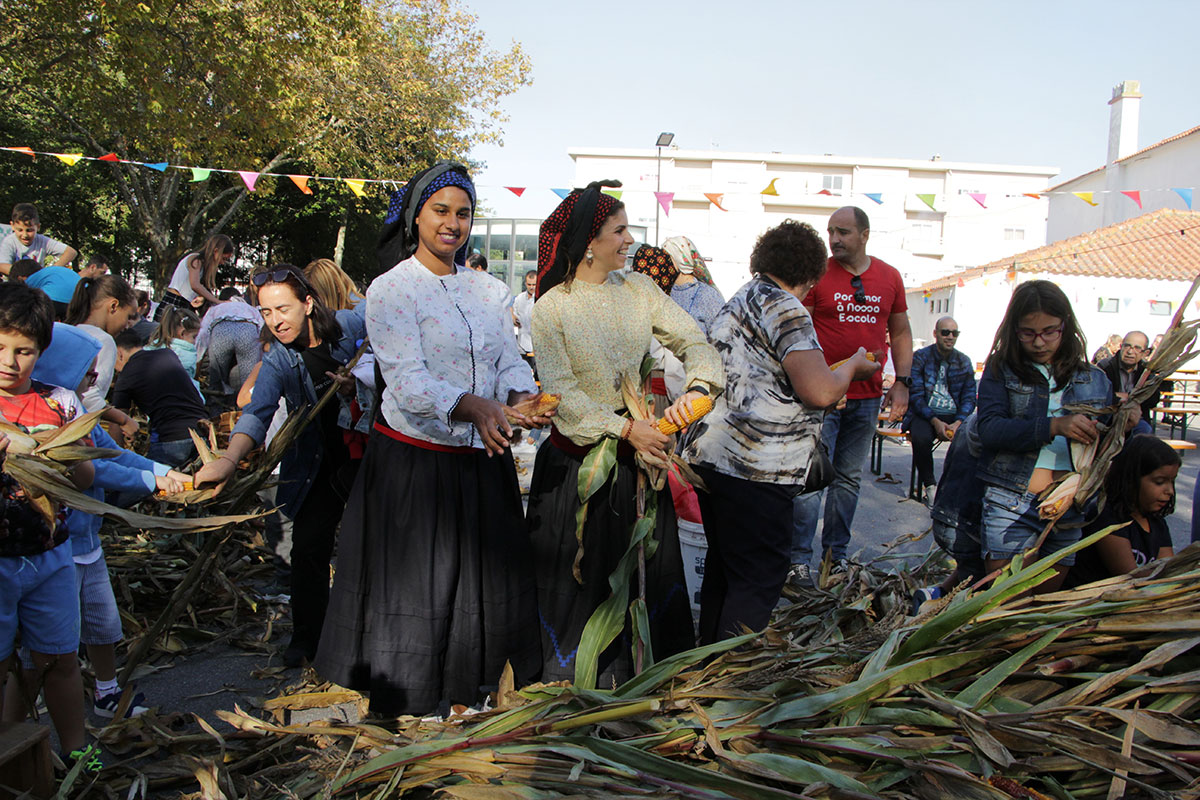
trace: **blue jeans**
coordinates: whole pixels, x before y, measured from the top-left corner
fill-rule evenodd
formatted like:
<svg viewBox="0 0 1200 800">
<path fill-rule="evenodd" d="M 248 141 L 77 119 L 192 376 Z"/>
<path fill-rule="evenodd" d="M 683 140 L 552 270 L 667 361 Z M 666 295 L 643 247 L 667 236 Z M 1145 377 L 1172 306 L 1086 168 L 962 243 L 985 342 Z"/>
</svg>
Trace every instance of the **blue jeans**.
<svg viewBox="0 0 1200 800">
<path fill-rule="evenodd" d="M 189 438 L 170 441 L 155 441 L 150 444 L 146 454 L 149 459 L 177 470 L 194 458 L 196 454 L 195 445 L 189 436 Z"/>
<path fill-rule="evenodd" d="M 880 398 L 850 399 L 842 411 L 829 410 L 824 417 L 821 434 L 834 468 L 834 480 L 826 490 L 797 496 L 792 504 L 794 525 L 791 561 L 795 564 L 810 564 L 812 557 L 812 545 L 823 496 L 827 493 L 822 538 L 822 549 L 831 549 L 834 560 L 846 558 L 851 528 L 857 504 L 863 468 L 877 424 L 880 405 Z"/>
<path fill-rule="evenodd" d="M 1145 417 L 1139 420 L 1139 421 L 1129 433 L 1128 437 L 1144 434 L 1147 435 L 1154 435 L 1153 429 Z"/>
</svg>

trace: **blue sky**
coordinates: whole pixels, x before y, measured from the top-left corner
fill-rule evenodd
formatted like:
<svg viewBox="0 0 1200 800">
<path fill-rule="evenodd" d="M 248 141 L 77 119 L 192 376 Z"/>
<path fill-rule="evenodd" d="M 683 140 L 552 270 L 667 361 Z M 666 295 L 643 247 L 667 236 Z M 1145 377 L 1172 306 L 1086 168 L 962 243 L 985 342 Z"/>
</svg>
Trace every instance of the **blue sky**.
<svg viewBox="0 0 1200 800">
<path fill-rule="evenodd" d="M 533 62 L 533 84 L 504 99 L 504 146 L 478 147 L 472 156 L 487 165 L 478 178 L 483 203 L 502 216 L 542 217 L 558 202 L 546 187 L 568 187 L 574 175 L 567 147 L 650 147 L 660 131 L 673 131 L 681 148 L 927 158 L 1061 167 L 1064 178 L 1102 165 L 1106 153 L 1110 89 L 1124 79 L 1141 80 L 1140 147 L 1200 124 L 1200 81 L 1196 77 L 1195 31 L 1200 20 L 1200 2 L 1162 0 L 1135 2 L 948 2 L 860 0 L 856 2 L 611 2 L 585 5 L 568 2 L 464 0 L 495 48 L 519 40 Z M 521 200 L 495 186 L 530 186 Z"/>
</svg>

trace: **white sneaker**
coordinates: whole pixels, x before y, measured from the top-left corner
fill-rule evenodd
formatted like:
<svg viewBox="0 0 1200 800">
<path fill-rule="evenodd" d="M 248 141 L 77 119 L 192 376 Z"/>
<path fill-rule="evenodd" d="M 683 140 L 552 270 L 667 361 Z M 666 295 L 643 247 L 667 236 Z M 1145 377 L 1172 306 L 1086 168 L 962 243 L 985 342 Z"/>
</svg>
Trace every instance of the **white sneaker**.
<svg viewBox="0 0 1200 800">
<path fill-rule="evenodd" d="M 808 564 L 793 564 L 790 568 L 782 590 L 783 595 L 792 598 L 798 597 L 813 588 L 811 569 Z"/>
<path fill-rule="evenodd" d="M 935 502 L 937 488 L 936 484 L 931 484 L 923 488 L 923 502 L 928 508 L 932 509 Z"/>
</svg>

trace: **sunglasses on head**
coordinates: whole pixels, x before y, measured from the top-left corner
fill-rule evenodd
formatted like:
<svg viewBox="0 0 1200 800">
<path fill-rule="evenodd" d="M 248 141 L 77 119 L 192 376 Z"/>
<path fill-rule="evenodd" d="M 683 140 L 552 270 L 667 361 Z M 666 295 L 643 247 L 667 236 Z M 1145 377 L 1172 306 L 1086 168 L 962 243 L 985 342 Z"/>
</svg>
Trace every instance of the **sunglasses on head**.
<svg viewBox="0 0 1200 800">
<path fill-rule="evenodd" d="M 851 286 L 855 291 L 853 297 L 856 303 L 861 304 L 866 304 L 866 298 L 861 276 L 857 275 L 853 275 L 850 280 Z"/>
<path fill-rule="evenodd" d="M 950 336 L 956 338 L 959 336 L 960 331 L 952 329 L 939 329 L 938 333 L 942 336 Z"/>
<path fill-rule="evenodd" d="M 298 282 L 305 291 L 311 293 L 311 287 L 302 273 L 297 269 L 290 267 L 282 267 L 271 270 L 256 273 L 251 276 L 251 282 L 256 287 L 261 287 L 268 283 L 280 283 L 285 282 L 290 278 Z"/>
</svg>

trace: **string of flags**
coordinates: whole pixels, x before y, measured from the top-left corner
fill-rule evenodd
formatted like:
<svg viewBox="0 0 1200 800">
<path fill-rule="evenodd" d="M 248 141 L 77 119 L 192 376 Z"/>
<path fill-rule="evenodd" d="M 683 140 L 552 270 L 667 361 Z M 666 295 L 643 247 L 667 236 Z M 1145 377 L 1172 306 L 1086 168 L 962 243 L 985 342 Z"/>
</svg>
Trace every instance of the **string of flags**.
<svg viewBox="0 0 1200 800">
<path fill-rule="evenodd" d="M 5 146 L 0 149 L 33 157 L 50 155 L 71 168 L 81 161 L 116 163 L 142 167 L 164 173 L 169 169 L 190 171 L 190 182 L 197 183 L 209 180 L 213 174 L 238 175 L 248 192 L 255 192 L 262 177 L 287 178 L 305 195 L 313 195 L 312 181 L 324 181 L 343 184 L 357 197 L 364 197 L 369 185 L 380 184 L 393 188 L 403 187 L 404 181 L 374 178 L 357 178 L 253 171 L 210 167 L 201 167 L 124 159 L 113 153 L 97 156 L 88 156 L 81 153 L 63 153 L 34 150 L 26 146 Z M 988 209 L 988 197 L 1042 199 L 1057 195 L 1072 195 L 1092 207 L 1100 206 L 1100 198 L 1110 194 L 1121 195 L 1142 210 L 1142 192 L 1173 192 L 1182 200 L 1188 210 L 1192 210 L 1193 187 L 1178 187 L 1167 189 L 1131 190 L 1101 190 L 1081 192 L 1054 191 L 988 194 L 979 192 L 962 193 L 981 208 Z M 835 193 L 827 188 L 814 192 L 787 192 L 787 196 L 863 196 L 878 205 L 885 204 L 885 192 Z M 936 193 L 914 193 L 914 197 L 934 212 L 944 212 L 950 196 L 939 197 Z M 676 192 L 652 191 L 653 196 L 665 215 L 669 215 L 675 202 Z M 702 196 L 714 207 L 728 213 L 725 192 L 701 192 Z M 780 177 L 772 177 L 758 195 L 773 197 L 783 197 L 777 185 Z M 519 186 L 490 187 L 480 183 L 479 188 L 503 188 L 519 198 L 531 187 Z M 550 188 L 561 200 L 572 191 L 566 188 Z M 606 189 L 606 193 L 620 199 L 626 190 Z M 631 194 L 645 194 L 645 190 L 627 190 Z M 887 193 L 890 202 L 896 193 Z M 901 203 L 909 196 L 901 194 Z"/>
</svg>

